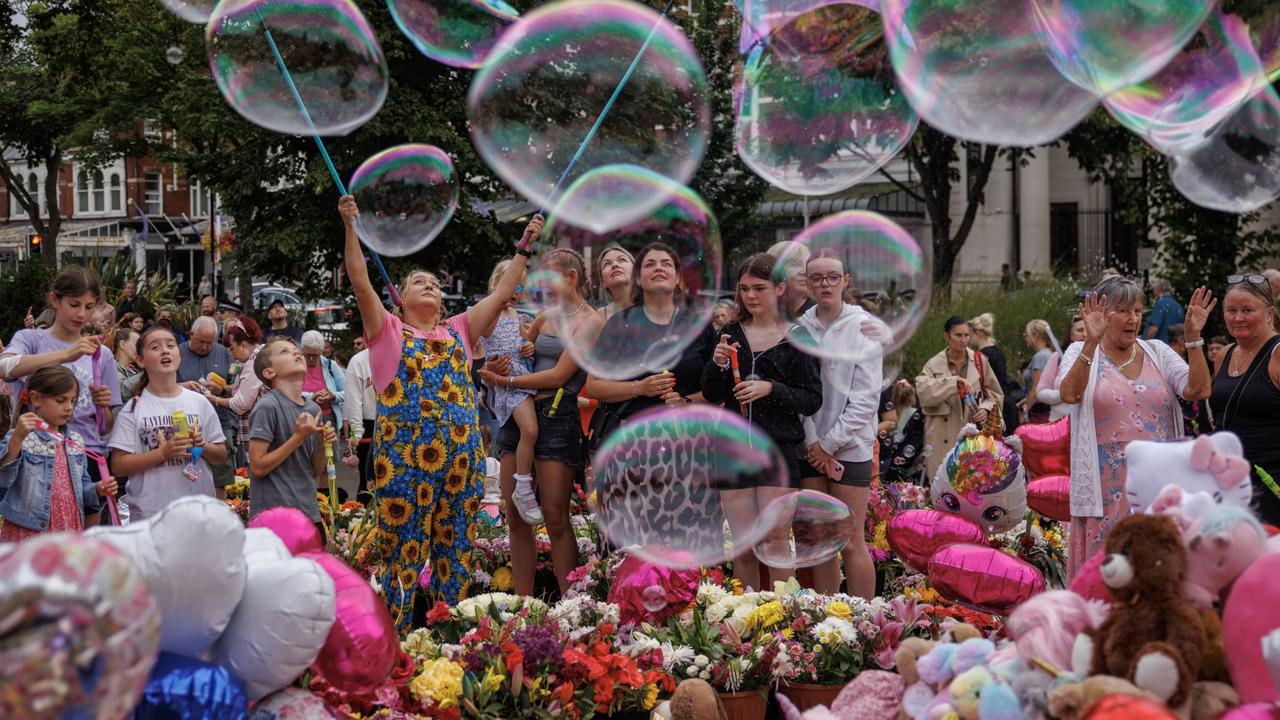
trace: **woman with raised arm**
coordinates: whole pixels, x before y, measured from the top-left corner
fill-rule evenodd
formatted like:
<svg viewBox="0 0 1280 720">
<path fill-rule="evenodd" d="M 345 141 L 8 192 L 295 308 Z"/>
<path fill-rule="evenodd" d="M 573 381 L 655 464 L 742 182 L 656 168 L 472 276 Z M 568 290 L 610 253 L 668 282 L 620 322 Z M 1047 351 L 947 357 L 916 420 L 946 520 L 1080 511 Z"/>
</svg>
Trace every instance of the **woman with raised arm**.
<svg viewBox="0 0 1280 720">
<path fill-rule="evenodd" d="M 541 232 L 544 218 L 536 216 L 527 228 L 514 260 L 491 294 L 458 316 L 442 317 L 441 284 L 435 275 L 422 269 L 409 272 L 398 288 L 403 302 L 399 316 L 386 311 L 371 281 L 356 230 L 359 212 L 353 197 L 344 195 L 338 206 L 346 227 L 345 264 L 357 300 L 370 353 L 371 375 L 379 406 L 374 434 L 372 490 L 378 499 L 379 540 L 384 566 L 380 579 L 383 596 L 399 630 L 409 628 L 420 570 L 431 574 L 426 586 L 432 599 L 455 605 L 468 594 L 475 517 L 483 494 L 485 463 L 481 453 L 479 423 L 471 366 L 472 340 L 493 323 L 512 294 L 531 254 L 528 248 Z"/>
</svg>

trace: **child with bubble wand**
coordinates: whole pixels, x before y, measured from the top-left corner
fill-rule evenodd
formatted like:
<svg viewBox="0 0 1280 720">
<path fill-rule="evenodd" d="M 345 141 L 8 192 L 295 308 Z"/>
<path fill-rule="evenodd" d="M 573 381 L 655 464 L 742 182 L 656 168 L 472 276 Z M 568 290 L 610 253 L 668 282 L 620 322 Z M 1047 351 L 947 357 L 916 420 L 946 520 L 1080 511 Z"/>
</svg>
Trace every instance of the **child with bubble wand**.
<svg viewBox="0 0 1280 720">
<path fill-rule="evenodd" d="M 356 228 L 359 212 L 354 197 L 342 196 L 338 208 L 345 224 L 345 266 L 357 301 L 369 349 L 372 382 L 379 406 L 374 434 L 372 491 L 379 497 L 378 526 L 392 539 L 383 552 L 387 559 L 380 581 L 391 615 L 407 626 L 412 616 L 413 593 L 424 559 L 431 568 L 429 591 L 435 598 L 454 605 L 465 596 L 470 582 L 472 544 L 476 530 L 473 521 L 484 491 L 478 413 L 470 366 L 473 338 L 495 323 L 533 254 L 528 248 L 541 232 L 544 220 L 538 215 L 529 223 L 514 258 L 489 295 L 468 310 L 448 318 L 442 315 L 441 283 L 433 273 L 419 269 L 408 272 L 398 289 L 403 304 L 399 316 L 386 311 L 369 277 Z"/>
</svg>

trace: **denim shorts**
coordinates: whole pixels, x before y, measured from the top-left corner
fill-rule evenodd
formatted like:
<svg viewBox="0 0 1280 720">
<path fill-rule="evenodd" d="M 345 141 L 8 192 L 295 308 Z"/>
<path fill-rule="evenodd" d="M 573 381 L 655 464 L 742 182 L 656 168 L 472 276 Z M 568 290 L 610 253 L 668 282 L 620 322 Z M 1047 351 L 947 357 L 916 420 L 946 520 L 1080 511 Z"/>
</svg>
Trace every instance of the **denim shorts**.
<svg viewBox="0 0 1280 720">
<path fill-rule="evenodd" d="M 557 461 L 569 466 L 577 467 L 583 465 L 583 436 L 576 394 L 565 393 L 553 415 L 549 417 L 554 398 L 548 398 L 534 401 L 538 420 L 538 436 L 534 450 L 535 459 Z M 494 444 L 494 456 L 500 458 L 504 455 L 515 453 L 520 437 L 520 431 L 513 416 L 500 429 Z"/>
</svg>

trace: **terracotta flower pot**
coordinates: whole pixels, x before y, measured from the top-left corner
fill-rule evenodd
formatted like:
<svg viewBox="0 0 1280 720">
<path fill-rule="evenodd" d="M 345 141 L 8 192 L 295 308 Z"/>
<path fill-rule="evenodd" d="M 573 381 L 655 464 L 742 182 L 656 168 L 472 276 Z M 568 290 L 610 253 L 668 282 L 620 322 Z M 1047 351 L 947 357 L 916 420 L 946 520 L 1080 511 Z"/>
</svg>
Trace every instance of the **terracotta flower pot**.
<svg viewBox="0 0 1280 720">
<path fill-rule="evenodd" d="M 764 720 L 767 707 L 766 695 L 759 691 L 748 691 L 731 693 L 722 692 L 718 694 L 724 708 L 727 720 Z"/>
<path fill-rule="evenodd" d="M 843 685 L 825 685 L 798 683 L 783 683 L 778 687 L 778 692 L 784 695 L 802 712 L 820 705 L 830 708 L 842 689 Z"/>
</svg>

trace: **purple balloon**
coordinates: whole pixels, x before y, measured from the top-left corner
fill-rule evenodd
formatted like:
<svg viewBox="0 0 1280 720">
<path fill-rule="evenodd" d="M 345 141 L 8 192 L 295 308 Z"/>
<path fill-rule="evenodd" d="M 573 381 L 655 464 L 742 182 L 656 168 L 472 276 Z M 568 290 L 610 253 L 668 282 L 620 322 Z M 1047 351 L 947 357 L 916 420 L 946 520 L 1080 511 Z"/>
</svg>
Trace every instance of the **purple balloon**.
<svg viewBox="0 0 1280 720">
<path fill-rule="evenodd" d="M 1007 615 L 1021 603 L 1045 589 L 1045 581 L 1042 572 L 1028 563 L 1001 550 L 981 545 L 958 544 L 940 548 L 928 562 L 928 577 L 940 595 L 984 612 Z"/>
<path fill-rule="evenodd" d="M 886 537 L 892 550 L 907 566 L 919 571 L 925 570 L 935 552 L 944 546 L 961 543 L 986 544 L 986 534 L 977 524 L 961 516 L 936 510 L 905 510 L 892 517 L 887 526 Z"/>
<path fill-rule="evenodd" d="M 339 689 L 348 692 L 371 692 L 385 683 L 394 669 L 399 653 L 398 637 L 385 605 L 366 580 L 338 558 L 324 552 L 308 552 L 301 555 L 318 563 L 333 579 L 335 591 L 335 620 L 324 645 L 316 659 L 314 666 L 326 680 Z"/>
<path fill-rule="evenodd" d="M 296 556 L 308 552 L 323 552 L 323 545 L 319 531 L 309 518 L 298 509 L 287 507 L 275 507 L 258 514 L 247 524 L 251 528 L 267 528 L 274 532 L 283 542 L 292 555 Z"/>
</svg>

